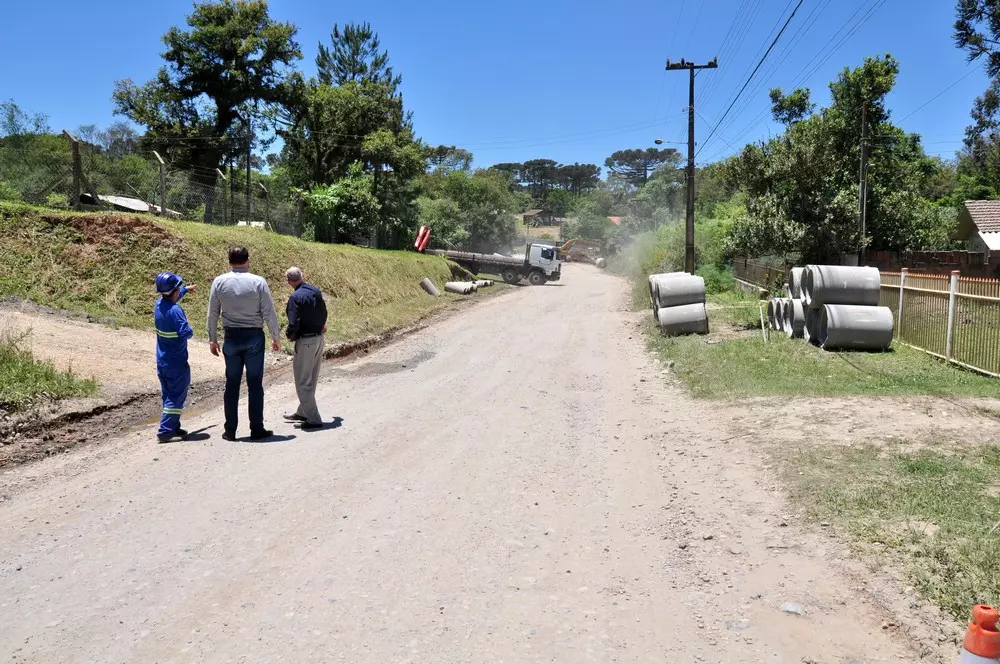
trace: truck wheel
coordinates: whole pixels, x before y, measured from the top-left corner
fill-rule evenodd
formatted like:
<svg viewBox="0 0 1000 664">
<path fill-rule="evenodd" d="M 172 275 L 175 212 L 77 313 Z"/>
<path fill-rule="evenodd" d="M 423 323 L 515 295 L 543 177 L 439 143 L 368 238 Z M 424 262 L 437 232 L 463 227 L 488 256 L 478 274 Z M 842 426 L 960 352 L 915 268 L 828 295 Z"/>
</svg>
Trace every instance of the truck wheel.
<svg viewBox="0 0 1000 664">
<path fill-rule="evenodd" d="M 530 273 L 528 279 L 529 283 L 533 286 L 543 285 L 546 281 L 545 277 L 543 273 L 539 271 L 534 271 Z"/>
<path fill-rule="evenodd" d="M 520 280 L 520 276 L 517 271 L 511 268 L 503 270 L 501 274 L 502 279 L 509 284 L 517 284 Z"/>
</svg>

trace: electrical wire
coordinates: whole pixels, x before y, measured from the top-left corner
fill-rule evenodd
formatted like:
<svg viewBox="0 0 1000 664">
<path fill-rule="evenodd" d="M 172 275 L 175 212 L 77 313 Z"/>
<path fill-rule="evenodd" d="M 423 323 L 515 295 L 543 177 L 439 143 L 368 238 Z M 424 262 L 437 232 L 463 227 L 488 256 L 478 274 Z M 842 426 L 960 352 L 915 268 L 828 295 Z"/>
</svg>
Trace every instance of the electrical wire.
<svg viewBox="0 0 1000 664">
<path fill-rule="evenodd" d="M 719 126 L 731 110 L 764 62 L 792 20 L 805 0 L 798 0 L 798 3 L 756 66 L 740 90 L 720 118 L 706 140 L 706 144 L 717 131 Z"/>
</svg>

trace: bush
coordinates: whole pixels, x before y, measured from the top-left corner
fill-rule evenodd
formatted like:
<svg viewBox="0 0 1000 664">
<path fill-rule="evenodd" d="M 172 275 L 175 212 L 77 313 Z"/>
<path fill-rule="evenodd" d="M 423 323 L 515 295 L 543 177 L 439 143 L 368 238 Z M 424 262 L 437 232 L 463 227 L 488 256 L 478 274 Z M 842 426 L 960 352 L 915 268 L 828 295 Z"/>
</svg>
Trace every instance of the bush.
<svg viewBox="0 0 1000 664">
<path fill-rule="evenodd" d="M 20 191 L 7 181 L 0 181 L 0 200 L 17 202 L 21 202 L 23 199 Z"/>
<path fill-rule="evenodd" d="M 69 202 L 66 196 L 53 192 L 52 192 L 47 195 L 44 206 L 57 209 L 69 209 Z"/>
<path fill-rule="evenodd" d="M 735 290 L 736 282 L 732 272 L 730 268 L 721 268 L 715 265 L 705 265 L 696 269 L 696 274 L 702 277 L 705 281 L 706 290 L 707 294 L 719 294 Z"/>
</svg>

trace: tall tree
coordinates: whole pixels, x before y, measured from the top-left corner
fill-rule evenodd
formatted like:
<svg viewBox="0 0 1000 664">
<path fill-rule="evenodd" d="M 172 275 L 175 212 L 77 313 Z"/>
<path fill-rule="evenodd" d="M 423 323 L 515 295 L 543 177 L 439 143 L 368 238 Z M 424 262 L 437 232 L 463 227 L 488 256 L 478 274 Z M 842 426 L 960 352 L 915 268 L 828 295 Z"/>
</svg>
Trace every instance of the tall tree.
<svg viewBox="0 0 1000 664">
<path fill-rule="evenodd" d="M 382 50 L 377 33 L 373 31 L 368 22 L 361 24 L 347 23 L 342 30 L 336 23 L 331 31 L 329 47 L 320 42 L 316 59 L 317 75 L 320 82 L 329 85 L 340 85 L 350 82 L 362 83 L 369 82 L 387 86 L 392 96 L 396 96 L 402 77 L 394 74 L 389 62 L 387 51 Z"/>
<path fill-rule="evenodd" d="M 219 0 L 197 3 L 187 19 L 188 31 L 173 26 L 162 38 L 167 49 L 161 54 L 166 64 L 160 68 L 155 78 L 139 87 L 129 79 L 117 81 L 113 97 L 116 112 L 147 128 L 146 141 L 178 161 L 192 167 L 192 180 L 213 188 L 216 182 L 215 169 L 240 146 L 235 134 L 246 135 L 244 125 L 250 108 L 256 103 L 275 104 L 285 101 L 290 68 L 302 55 L 295 37 L 297 28 L 291 24 L 272 20 L 266 0 Z M 206 207 L 206 219 L 211 217 L 212 201 L 209 197 Z"/>
<path fill-rule="evenodd" d="M 648 148 L 646 149 L 633 149 L 616 151 L 604 161 L 606 167 L 631 185 L 637 187 L 646 183 L 652 173 L 660 167 L 676 168 L 680 162 L 682 156 L 675 148 Z"/>
<path fill-rule="evenodd" d="M 451 146 L 439 145 L 439 146 L 427 149 L 427 158 L 430 168 L 435 171 L 445 173 L 457 170 L 466 172 L 470 170 L 473 159 L 472 153 L 467 150 Z"/>
<path fill-rule="evenodd" d="M 971 113 L 973 124 L 967 127 L 964 148 L 967 170 L 985 186 L 995 187 L 1000 180 L 1000 0 L 957 0 L 956 21 L 954 25 L 954 36 L 957 46 L 965 50 L 969 61 L 983 60 L 985 69 L 991 80 L 988 89 L 975 100 Z"/>
</svg>

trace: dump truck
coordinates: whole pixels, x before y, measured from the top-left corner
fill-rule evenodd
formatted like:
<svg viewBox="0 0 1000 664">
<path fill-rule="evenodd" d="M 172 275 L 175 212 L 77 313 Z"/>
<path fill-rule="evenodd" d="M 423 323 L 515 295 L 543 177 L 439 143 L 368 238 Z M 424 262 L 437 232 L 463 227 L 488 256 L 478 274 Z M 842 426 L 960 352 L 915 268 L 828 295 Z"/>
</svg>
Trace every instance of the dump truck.
<svg viewBox="0 0 1000 664">
<path fill-rule="evenodd" d="M 542 285 L 550 281 L 558 281 L 561 276 L 561 261 L 558 247 L 544 244 L 528 243 L 523 257 L 509 257 L 498 254 L 488 254 L 443 250 L 425 250 L 427 254 L 443 256 L 460 265 L 474 274 L 490 274 L 500 276 L 506 283 L 515 284 L 526 278 L 531 285 Z"/>
</svg>

